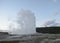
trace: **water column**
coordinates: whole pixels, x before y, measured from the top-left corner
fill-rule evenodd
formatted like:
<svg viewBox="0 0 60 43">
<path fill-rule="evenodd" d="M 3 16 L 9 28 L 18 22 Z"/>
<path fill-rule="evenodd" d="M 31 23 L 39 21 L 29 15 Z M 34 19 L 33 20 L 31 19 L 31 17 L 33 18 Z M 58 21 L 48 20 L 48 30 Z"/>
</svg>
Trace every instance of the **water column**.
<svg viewBox="0 0 60 43">
<path fill-rule="evenodd" d="M 30 12 L 32 11 L 26 10 L 22 10 L 18 13 L 17 20 L 18 27 L 17 30 L 15 32 L 18 34 L 32 34 L 36 32 L 35 22 L 35 18 L 34 13 Z"/>
</svg>

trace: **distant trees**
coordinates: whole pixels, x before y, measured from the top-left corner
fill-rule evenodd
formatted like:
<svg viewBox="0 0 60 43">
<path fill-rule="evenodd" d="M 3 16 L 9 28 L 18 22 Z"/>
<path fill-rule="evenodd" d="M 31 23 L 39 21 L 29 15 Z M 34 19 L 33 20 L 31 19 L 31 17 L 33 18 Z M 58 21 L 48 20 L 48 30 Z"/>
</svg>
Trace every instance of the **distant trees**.
<svg viewBox="0 0 60 43">
<path fill-rule="evenodd" d="M 60 34 L 60 27 L 59 26 L 57 27 L 37 27 L 36 30 L 37 33 L 44 33 L 55 34 Z"/>
</svg>

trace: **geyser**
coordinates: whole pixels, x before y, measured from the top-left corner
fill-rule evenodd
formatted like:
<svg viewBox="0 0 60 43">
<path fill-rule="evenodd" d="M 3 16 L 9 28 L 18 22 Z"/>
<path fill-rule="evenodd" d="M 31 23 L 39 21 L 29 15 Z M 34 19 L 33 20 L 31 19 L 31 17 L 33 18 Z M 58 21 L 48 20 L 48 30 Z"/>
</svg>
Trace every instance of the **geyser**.
<svg viewBox="0 0 60 43">
<path fill-rule="evenodd" d="M 35 18 L 34 13 L 33 13 L 29 10 L 22 10 L 18 13 L 17 18 L 17 30 L 16 28 L 14 32 L 14 29 L 12 33 L 15 34 L 32 34 L 36 32 L 35 22 Z"/>
</svg>

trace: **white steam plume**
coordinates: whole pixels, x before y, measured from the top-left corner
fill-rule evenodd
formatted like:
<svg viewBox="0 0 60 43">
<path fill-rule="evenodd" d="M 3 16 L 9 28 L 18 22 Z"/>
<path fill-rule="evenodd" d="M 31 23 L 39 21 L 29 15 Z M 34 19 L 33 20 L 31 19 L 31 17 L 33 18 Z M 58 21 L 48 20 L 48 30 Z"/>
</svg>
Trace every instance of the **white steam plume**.
<svg viewBox="0 0 60 43">
<path fill-rule="evenodd" d="M 16 20 L 16 23 L 13 23 L 12 26 L 10 26 L 12 28 L 11 32 L 12 34 L 32 34 L 32 33 L 35 33 L 35 28 L 37 28 L 35 27 L 35 16 L 34 16 L 34 13 L 32 13 L 30 10 L 24 10 L 23 9 L 17 14 L 17 20 Z M 15 24 L 16 24 L 17 28 L 15 27 Z M 16 23 L 17 23 L 17 24 Z"/>
<path fill-rule="evenodd" d="M 46 21 L 44 24 L 45 27 L 50 26 L 56 26 L 60 24 L 55 22 L 57 21 L 54 19 L 52 20 Z"/>
</svg>

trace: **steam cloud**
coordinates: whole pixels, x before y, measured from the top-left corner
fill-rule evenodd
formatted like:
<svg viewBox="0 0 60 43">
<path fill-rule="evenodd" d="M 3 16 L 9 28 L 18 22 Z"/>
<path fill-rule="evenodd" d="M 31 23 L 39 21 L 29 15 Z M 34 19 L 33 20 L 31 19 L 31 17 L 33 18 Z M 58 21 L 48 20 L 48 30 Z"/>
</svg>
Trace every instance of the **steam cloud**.
<svg viewBox="0 0 60 43">
<path fill-rule="evenodd" d="M 51 20 L 47 21 L 44 23 L 45 28 L 47 25 L 48 27 L 51 26 L 58 26 L 60 23 L 58 23 L 57 24 L 56 19 Z"/>
<path fill-rule="evenodd" d="M 34 13 L 33 13 L 29 10 L 23 10 L 23 9 L 17 14 L 17 18 L 16 22 L 12 22 L 10 26 L 11 33 L 14 34 L 30 34 L 35 33 L 35 27 L 36 29 L 35 24 L 35 18 Z M 16 23 L 16 27 L 15 25 Z M 11 28 L 12 28 L 12 29 L 11 30 Z"/>
</svg>

